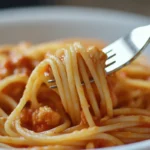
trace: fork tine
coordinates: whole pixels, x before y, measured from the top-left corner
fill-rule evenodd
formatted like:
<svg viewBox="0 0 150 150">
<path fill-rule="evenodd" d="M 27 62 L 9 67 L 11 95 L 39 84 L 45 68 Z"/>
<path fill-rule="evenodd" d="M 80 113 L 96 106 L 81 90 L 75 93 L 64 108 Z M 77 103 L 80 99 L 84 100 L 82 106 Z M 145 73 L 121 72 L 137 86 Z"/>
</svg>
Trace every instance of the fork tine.
<svg viewBox="0 0 150 150">
<path fill-rule="evenodd" d="M 58 86 L 54 85 L 49 87 L 52 89 L 58 88 L 56 87 Z"/>
<path fill-rule="evenodd" d="M 106 63 L 105 69 L 110 66 L 114 64 L 115 63 L 117 62 L 115 60 L 111 62 L 107 64 Z"/>
<path fill-rule="evenodd" d="M 54 85 L 50 86 L 51 89 L 53 89 L 57 88 L 57 85 Z M 48 80 L 48 83 L 55 82 L 55 80 Z M 94 81 L 94 79 L 90 79 L 90 83 L 93 83 Z M 83 82 L 81 82 L 81 85 L 85 85 L 85 83 Z"/>
<path fill-rule="evenodd" d="M 107 54 L 113 51 L 111 50 L 113 49 L 107 49 L 102 51 L 106 54 Z"/>
<path fill-rule="evenodd" d="M 113 57 L 110 57 L 110 58 L 106 60 L 105 64 L 108 65 L 115 61 L 116 61 L 116 57 L 115 56 L 117 55 L 113 55 Z"/>
<path fill-rule="evenodd" d="M 54 83 L 56 81 L 53 79 L 49 80 L 48 79 L 48 83 Z"/>
<path fill-rule="evenodd" d="M 108 53 L 107 56 L 107 60 L 117 55 L 115 54 L 117 53 L 115 53 L 111 52 L 113 53 Z"/>
</svg>

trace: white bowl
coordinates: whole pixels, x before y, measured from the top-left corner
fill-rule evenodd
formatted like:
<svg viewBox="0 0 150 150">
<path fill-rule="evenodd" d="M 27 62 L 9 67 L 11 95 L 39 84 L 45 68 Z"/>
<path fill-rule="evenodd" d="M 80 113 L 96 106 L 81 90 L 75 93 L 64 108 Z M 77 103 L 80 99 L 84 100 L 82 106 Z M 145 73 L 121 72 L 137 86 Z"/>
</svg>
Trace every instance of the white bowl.
<svg viewBox="0 0 150 150">
<path fill-rule="evenodd" d="M 87 8 L 65 7 L 40 7 L 38 8 L 30 8 L 18 9 L 14 10 L 0 11 L 0 44 L 11 43 L 16 43 L 22 40 L 25 40 L 33 42 L 41 42 L 59 39 L 63 38 L 78 37 L 95 38 L 102 39 L 107 42 L 111 42 L 115 40 L 121 36 L 127 33 L 135 27 L 143 25 L 150 24 L 150 18 L 145 17 L 127 13 L 110 11 L 111 10 L 97 9 Z M 150 140 L 141 142 L 112 148 L 106 148 L 105 150 L 150 150 Z M 147 50 L 146 52 L 150 55 L 150 52 Z"/>
</svg>

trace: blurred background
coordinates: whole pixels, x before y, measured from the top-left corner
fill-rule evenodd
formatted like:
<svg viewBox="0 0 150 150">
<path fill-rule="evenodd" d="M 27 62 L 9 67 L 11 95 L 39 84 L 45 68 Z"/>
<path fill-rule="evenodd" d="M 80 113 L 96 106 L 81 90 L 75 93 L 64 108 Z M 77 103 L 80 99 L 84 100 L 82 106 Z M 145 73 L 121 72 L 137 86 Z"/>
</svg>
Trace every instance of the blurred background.
<svg viewBox="0 0 150 150">
<path fill-rule="evenodd" d="M 150 16 L 150 0 L 0 0 L 0 8 L 3 9 L 23 7 L 38 6 L 47 6 L 64 5 L 79 6 L 92 7 L 96 7 L 112 9 L 124 11 L 129 12 L 137 13 L 143 15 Z"/>
</svg>

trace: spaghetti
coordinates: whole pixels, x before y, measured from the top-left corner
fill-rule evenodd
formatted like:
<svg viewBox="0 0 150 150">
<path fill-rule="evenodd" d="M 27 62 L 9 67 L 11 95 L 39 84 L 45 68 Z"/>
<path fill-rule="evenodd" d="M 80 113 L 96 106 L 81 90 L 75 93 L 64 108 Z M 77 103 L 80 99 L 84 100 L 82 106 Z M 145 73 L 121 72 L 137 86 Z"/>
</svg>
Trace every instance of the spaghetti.
<svg viewBox="0 0 150 150">
<path fill-rule="evenodd" d="M 80 42 L 75 42 L 71 41 L 49 43 L 33 46 L 28 43 L 23 43 L 16 45 L 12 45 L 2 46 L 0 50 L 0 146 L 8 148 L 26 148 L 30 149 L 34 148 L 39 149 L 82 149 L 97 148 L 121 145 L 140 141 L 150 139 L 150 103 L 149 99 L 150 95 L 150 67 L 143 57 L 139 58 L 126 67 L 110 75 L 105 74 L 105 67 L 106 55 L 100 50 L 104 45 L 93 42 L 80 40 Z M 48 79 L 55 79 L 56 83 L 48 83 Z M 54 84 L 58 85 L 56 89 L 48 88 Z M 90 78 L 94 79 L 95 83 L 90 83 Z M 84 82 L 84 86 L 80 83 Z"/>
</svg>

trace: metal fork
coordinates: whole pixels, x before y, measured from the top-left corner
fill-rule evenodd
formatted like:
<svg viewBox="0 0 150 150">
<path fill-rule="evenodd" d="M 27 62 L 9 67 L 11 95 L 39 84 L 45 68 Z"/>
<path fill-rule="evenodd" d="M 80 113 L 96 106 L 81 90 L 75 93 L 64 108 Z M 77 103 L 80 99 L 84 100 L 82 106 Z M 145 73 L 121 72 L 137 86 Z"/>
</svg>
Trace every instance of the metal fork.
<svg viewBox="0 0 150 150">
<path fill-rule="evenodd" d="M 106 65 L 105 70 L 107 74 L 109 74 L 119 69 L 128 64 L 133 60 L 147 47 L 150 42 L 150 25 L 146 25 L 148 26 L 144 26 L 136 28 L 130 32 L 130 33 L 125 36 L 120 38 L 111 44 L 101 50 L 107 55 Z M 49 80 L 48 79 L 48 83 L 53 83 L 56 81 L 53 79 Z M 56 84 L 49 87 L 52 88 L 57 88 Z M 90 82 L 94 82 L 94 80 L 90 78 Z M 84 85 L 84 82 L 82 82 L 82 85 Z"/>
</svg>

